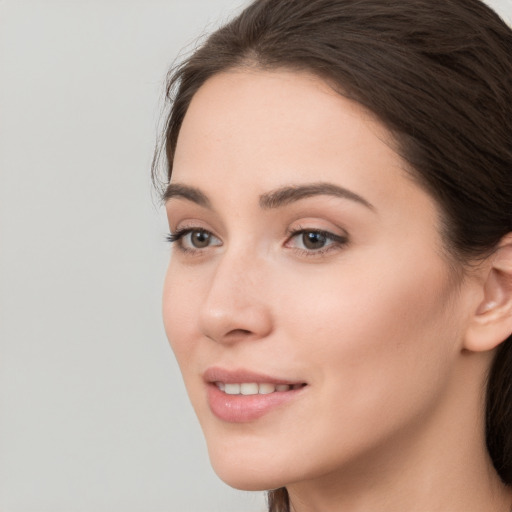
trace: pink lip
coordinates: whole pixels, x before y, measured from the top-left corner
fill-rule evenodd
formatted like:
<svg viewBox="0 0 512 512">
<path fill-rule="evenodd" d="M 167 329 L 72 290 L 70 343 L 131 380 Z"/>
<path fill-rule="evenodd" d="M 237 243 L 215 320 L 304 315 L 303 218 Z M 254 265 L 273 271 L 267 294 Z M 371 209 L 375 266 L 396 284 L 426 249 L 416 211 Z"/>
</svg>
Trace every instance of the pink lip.
<svg viewBox="0 0 512 512">
<path fill-rule="evenodd" d="M 215 382 L 232 383 L 265 383 L 294 385 L 303 383 L 302 381 L 292 380 L 287 380 L 245 370 L 228 370 L 217 367 L 210 367 L 203 375 L 207 388 L 207 397 L 210 409 L 217 418 L 230 423 L 242 423 L 254 421 L 280 406 L 284 405 L 303 393 L 306 386 L 281 392 L 276 391 L 270 394 L 246 395 L 229 395 L 223 392 L 216 386 Z"/>
<path fill-rule="evenodd" d="M 203 379 L 208 383 L 220 382 L 229 383 L 271 383 L 276 385 L 283 384 L 287 384 L 291 385 L 304 383 L 303 381 L 297 380 L 287 380 L 264 374 L 252 372 L 244 369 L 229 370 L 218 367 L 210 367 L 203 373 Z"/>
</svg>

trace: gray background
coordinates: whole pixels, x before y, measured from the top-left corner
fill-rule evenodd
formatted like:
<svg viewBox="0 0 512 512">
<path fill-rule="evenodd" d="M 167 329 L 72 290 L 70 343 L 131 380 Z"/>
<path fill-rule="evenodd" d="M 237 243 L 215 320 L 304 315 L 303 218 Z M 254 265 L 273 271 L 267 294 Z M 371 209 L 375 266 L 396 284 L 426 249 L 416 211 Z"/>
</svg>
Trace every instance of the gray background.
<svg viewBox="0 0 512 512">
<path fill-rule="evenodd" d="M 182 48 L 189 47 L 198 35 L 214 28 L 245 2 L 241 0 L 32 0 L 0 0 L 0 511 L 5 512 L 228 512 L 263 511 L 263 494 L 234 491 L 220 482 L 209 468 L 205 446 L 165 337 L 160 317 L 161 286 L 169 251 L 163 239 L 167 229 L 162 211 L 154 205 L 148 176 L 162 105 L 163 82 L 167 69 Z M 512 19 L 512 0 L 490 1 L 510 23 Z"/>
</svg>

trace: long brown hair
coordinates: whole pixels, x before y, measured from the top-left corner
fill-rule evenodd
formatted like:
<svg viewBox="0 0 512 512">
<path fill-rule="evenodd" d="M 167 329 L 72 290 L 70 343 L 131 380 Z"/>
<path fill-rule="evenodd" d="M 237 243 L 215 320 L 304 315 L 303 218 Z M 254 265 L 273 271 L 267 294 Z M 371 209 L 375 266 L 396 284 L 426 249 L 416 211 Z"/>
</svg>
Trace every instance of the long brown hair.
<svg viewBox="0 0 512 512">
<path fill-rule="evenodd" d="M 206 80 L 217 73 L 237 67 L 254 66 L 264 69 L 284 68 L 309 71 L 323 78 L 341 94 L 358 102 L 376 115 L 395 137 L 398 152 L 409 163 L 414 177 L 439 203 L 444 213 L 443 234 L 447 248 L 460 267 L 471 258 L 489 254 L 504 235 L 512 231 L 512 31 L 492 10 L 479 0 L 277 0 L 256 0 L 233 20 L 215 32 L 182 64 L 170 72 L 167 91 L 171 106 L 166 125 L 164 147 L 168 167 L 165 181 L 170 180 L 179 131 L 192 97 Z M 512 484 L 512 336 L 497 349 L 488 381 L 486 414 L 487 446 L 497 472 L 505 483 Z M 289 512 L 288 492 L 284 488 L 269 492 L 269 511 Z"/>
</svg>

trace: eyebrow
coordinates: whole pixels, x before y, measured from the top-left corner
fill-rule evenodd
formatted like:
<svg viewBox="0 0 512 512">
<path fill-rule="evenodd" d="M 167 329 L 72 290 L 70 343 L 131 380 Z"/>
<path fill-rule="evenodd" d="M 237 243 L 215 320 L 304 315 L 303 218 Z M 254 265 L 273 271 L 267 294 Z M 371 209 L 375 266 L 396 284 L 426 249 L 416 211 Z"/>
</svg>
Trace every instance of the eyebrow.
<svg viewBox="0 0 512 512">
<path fill-rule="evenodd" d="M 163 199 L 164 203 L 173 198 L 180 198 L 188 200 L 206 208 L 212 209 L 211 203 L 207 196 L 203 192 L 196 188 L 180 184 L 176 184 L 170 183 L 167 187 L 163 195 Z"/>
<path fill-rule="evenodd" d="M 307 198 L 320 195 L 325 195 L 337 197 L 350 200 L 359 203 L 375 212 L 375 207 L 365 199 L 359 195 L 343 187 L 329 183 L 320 182 L 304 185 L 293 185 L 285 186 L 263 194 L 259 198 L 259 204 L 262 209 L 273 209 L 282 207 L 294 202 Z M 181 184 L 172 183 L 167 186 L 162 199 L 166 202 L 172 198 L 180 198 L 188 200 L 208 209 L 212 209 L 212 204 L 208 197 L 202 191 L 197 188 Z"/>
<path fill-rule="evenodd" d="M 329 183 L 320 182 L 311 184 L 286 186 L 264 194 L 260 196 L 259 203 L 263 209 L 267 209 L 278 208 L 299 200 L 320 195 L 325 195 L 337 197 L 357 202 L 374 211 L 375 207 L 365 199 L 359 195 L 343 187 Z"/>
</svg>

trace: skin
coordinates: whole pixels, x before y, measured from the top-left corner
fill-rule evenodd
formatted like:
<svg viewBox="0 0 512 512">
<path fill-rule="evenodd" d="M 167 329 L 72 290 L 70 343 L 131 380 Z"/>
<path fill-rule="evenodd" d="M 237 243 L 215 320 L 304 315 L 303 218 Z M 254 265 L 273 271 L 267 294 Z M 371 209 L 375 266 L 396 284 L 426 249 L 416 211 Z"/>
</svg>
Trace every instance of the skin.
<svg viewBox="0 0 512 512">
<path fill-rule="evenodd" d="M 194 247 L 188 235 L 175 242 L 165 284 L 163 310 L 166 331 L 182 371 L 189 395 L 204 432 L 213 467 L 223 480 L 236 488 L 258 490 L 287 486 L 295 511 L 406 511 L 411 512 L 509 510 L 512 499 L 492 468 L 483 443 L 483 385 L 493 352 L 465 350 L 467 331 L 483 297 L 481 273 L 456 279 L 439 233 L 440 213 L 434 199 L 412 180 L 402 159 L 393 150 L 387 130 L 359 106 L 331 90 L 323 81 L 305 73 L 252 69 L 219 74 L 206 82 L 193 99 L 180 132 L 171 183 L 199 189 L 210 202 L 206 206 L 178 194 L 166 202 L 171 233 L 185 228 L 211 232 L 210 245 Z M 202 374 L 210 366 L 249 370 L 308 384 L 295 399 L 248 423 L 228 423 L 217 418 L 210 410 Z M 291 201 L 277 207 L 261 206 L 260 197 L 283 187 L 317 184 L 330 183 L 358 195 L 363 201 L 323 194 Z M 336 236 L 320 249 L 306 248 L 300 229 L 326 231 Z"/>
</svg>

